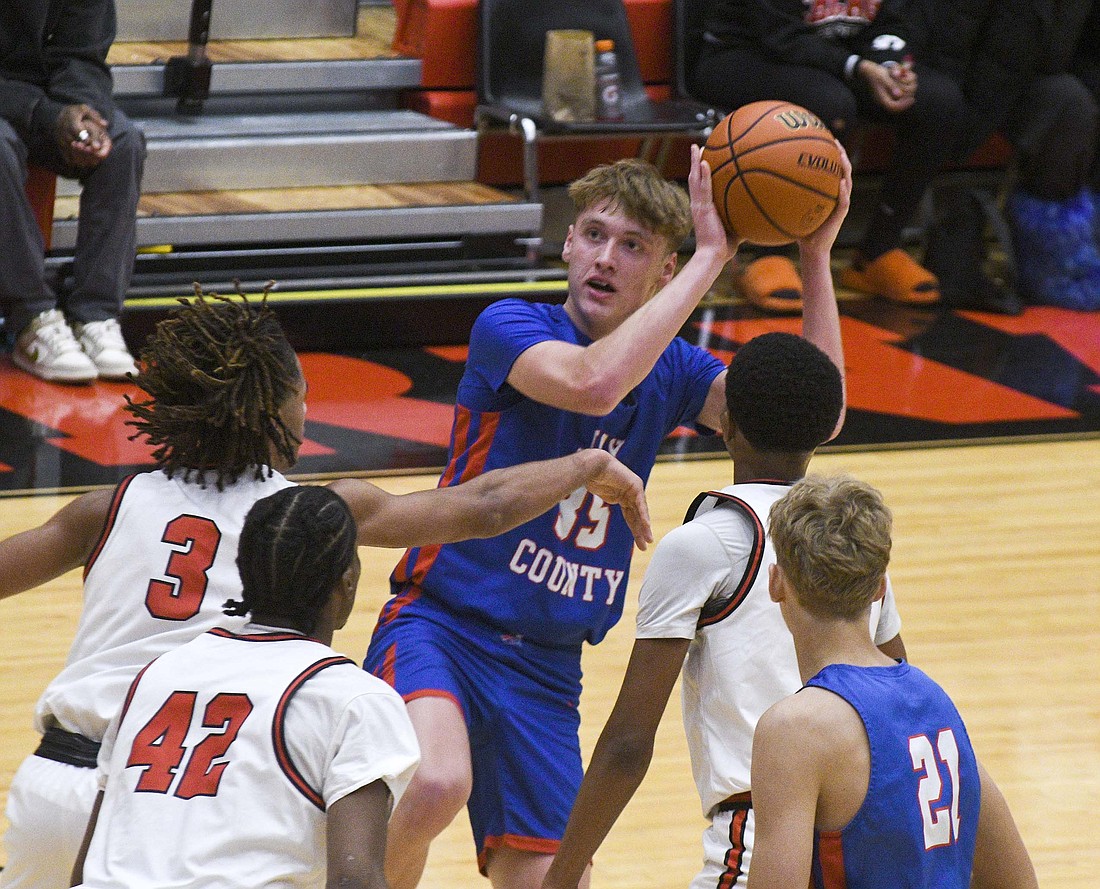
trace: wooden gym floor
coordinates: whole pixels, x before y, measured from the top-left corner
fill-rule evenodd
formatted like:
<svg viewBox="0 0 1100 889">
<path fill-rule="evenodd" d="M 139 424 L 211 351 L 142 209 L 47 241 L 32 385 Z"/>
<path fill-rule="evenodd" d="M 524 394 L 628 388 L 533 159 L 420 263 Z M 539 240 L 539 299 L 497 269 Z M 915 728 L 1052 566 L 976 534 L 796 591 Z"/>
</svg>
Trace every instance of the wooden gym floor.
<svg viewBox="0 0 1100 889">
<path fill-rule="evenodd" d="M 958 702 L 979 754 L 1007 796 L 1035 862 L 1043 889 L 1092 889 L 1100 866 L 1100 714 L 1096 678 L 1100 673 L 1100 457 L 1095 438 L 1035 442 L 831 452 L 814 459 L 817 472 L 849 471 L 881 487 L 895 514 L 895 550 L 891 569 L 911 659 L 939 680 Z M 676 694 L 661 726 L 650 773 L 597 857 L 593 889 L 673 889 L 686 886 L 697 868 L 702 821 L 689 769 Z M 38 694 L 62 665 L 80 607 L 79 572 L 0 604 L 0 797 L 21 760 L 36 744 L 30 717 Z M 630 649 L 636 592 L 649 554 L 637 554 L 624 619 L 602 645 L 586 650 L 581 739 L 587 756 L 612 705 Z M 719 458 L 660 462 L 648 487 L 658 537 L 676 525 L 694 493 L 729 481 L 730 464 Z M 378 610 L 387 595 L 386 578 L 399 553 L 392 550 L 365 551 L 359 601 L 349 626 L 336 637 L 336 648 L 361 659 Z M 488 885 L 476 872 L 468 825 L 462 815 L 434 845 L 423 886 L 479 889 Z M 0 505 L 0 534 L 5 536 L 45 520 L 68 498 L 47 495 L 6 498 Z M 382 477 L 378 482 L 395 493 L 431 486 L 435 476 Z"/>
<path fill-rule="evenodd" d="M 842 438 L 814 460 L 817 472 L 848 471 L 881 487 L 895 513 L 894 579 L 910 658 L 940 681 L 957 701 L 981 757 L 1008 797 L 1045 889 L 1092 889 L 1100 863 L 1100 517 L 1100 317 L 1031 307 L 1020 319 L 974 313 L 901 309 L 874 300 L 843 299 L 851 410 Z M 442 465 L 464 346 L 302 355 L 310 386 L 309 436 L 298 468 L 301 478 L 366 472 L 395 493 L 432 486 L 436 475 L 422 472 Z M 149 466 L 148 449 L 127 440 L 121 397 L 133 387 L 104 383 L 76 388 L 44 384 L 16 371 L 4 356 L 0 369 L 0 537 L 43 522 L 75 493 Z M 686 886 L 698 867 L 701 817 L 687 759 L 676 694 L 662 724 L 650 773 L 596 859 L 593 889 L 672 889 Z M 63 664 L 81 604 L 78 571 L 0 605 L 0 802 L 20 761 L 38 742 L 30 723 L 34 701 Z M 696 491 L 728 483 L 731 469 L 716 442 L 681 432 L 669 440 L 647 490 L 658 537 L 676 525 Z M 638 553 L 623 620 L 602 645 L 586 650 L 581 742 L 589 753 L 615 698 L 631 645 L 634 604 L 649 554 Z M 762 317 L 717 293 L 683 332 L 726 358 L 745 340 L 767 330 L 796 329 L 797 321 Z M 335 646 L 355 659 L 362 658 L 397 551 L 365 551 L 359 603 Z M 434 846 L 422 886 L 480 887 L 468 827 L 461 815 Z M 362 26 L 355 41 L 293 41 L 286 52 L 318 59 L 386 56 L 393 22 L 381 19 L 379 34 Z M 183 46 L 116 45 L 112 62 L 144 63 Z M 212 57 L 247 61 L 249 46 L 210 46 Z"/>
<path fill-rule="evenodd" d="M 897 517 L 892 571 L 911 659 L 943 683 L 958 703 L 981 755 L 1009 798 L 1046 889 L 1092 889 L 1100 863 L 1100 616 L 1100 316 L 1031 308 L 1018 318 L 972 313 L 910 310 L 845 295 L 842 304 L 851 410 L 840 442 L 815 458 L 817 471 L 847 470 L 881 487 Z M 463 345 L 364 352 L 302 354 L 310 389 L 306 445 L 299 468 L 302 478 L 367 471 L 394 492 L 432 486 L 435 474 L 395 475 L 442 465 Z M 126 384 L 67 387 L 42 383 L 16 371 L 4 357 L 0 364 L 0 535 L 44 522 L 72 493 L 148 466 L 148 450 L 128 440 L 121 406 Z M 675 698 L 662 724 L 651 772 L 597 859 L 593 889 L 671 889 L 687 885 L 698 865 L 701 824 Z M 30 721 L 35 699 L 63 663 L 80 607 L 79 574 L 75 573 L 0 605 L 0 799 L 19 763 L 37 742 Z M 675 525 L 696 491 L 728 482 L 731 470 L 715 442 L 682 432 L 670 438 L 648 488 L 658 537 Z M 602 645 L 586 650 L 582 742 L 589 752 L 615 698 L 631 644 L 633 606 L 648 554 L 635 559 L 625 618 Z M 798 328 L 797 319 L 766 318 L 716 293 L 682 332 L 726 358 L 744 341 L 766 330 Z M 366 552 L 359 604 L 335 645 L 353 658 L 362 658 L 397 552 Z M 434 847 L 423 886 L 480 887 L 466 819 L 459 817 Z"/>
</svg>

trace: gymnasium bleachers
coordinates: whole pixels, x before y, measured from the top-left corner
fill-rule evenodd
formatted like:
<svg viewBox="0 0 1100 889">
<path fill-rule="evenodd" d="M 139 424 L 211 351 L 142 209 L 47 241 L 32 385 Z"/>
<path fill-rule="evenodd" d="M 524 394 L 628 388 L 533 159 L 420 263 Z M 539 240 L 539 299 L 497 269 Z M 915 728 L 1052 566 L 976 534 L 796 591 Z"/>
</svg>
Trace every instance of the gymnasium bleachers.
<svg viewBox="0 0 1100 889">
<path fill-rule="evenodd" d="M 532 292 L 545 299 L 561 293 L 562 271 L 540 260 L 540 240 L 547 227 L 544 205 L 523 197 L 522 141 L 517 136 L 473 130 L 477 60 L 477 0 L 324 0 L 308 8 L 281 0 L 265 6 L 267 18 L 247 20 L 249 5 L 239 0 L 215 0 L 207 55 L 212 63 L 210 94 L 199 115 L 181 115 L 165 89 L 167 60 L 187 54 L 187 22 L 177 16 L 190 4 L 163 0 L 119 0 L 120 38 L 109 54 L 119 103 L 146 131 L 149 151 L 138 223 L 139 252 L 125 323 L 139 337 L 157 315 L 142 318 L 139 310 L 165 304 L 196 281 L 211 289 L 230 290 L 235 279 L 254 289 L 273 278 L 296 309 L 323 292 L 332 311 L 303 313 L 308 324 L 337 345 L 354 327 L 356 342 L 452 342 L 483 305 L 506 292 Z M 642 79 L 651 98 L 664 99 L 675 91 L 674 13 L 685 0 L 625 0 Z M 603 137 L 539 144 L 539 171 L 543 184 L 565 184 L 595 164 L 638 153 L 644 143 L 636 137 Z M 75 238 L 78 202 L 75 182 L 60 181 L 54 206 L 49 263 L 63 278 Z M 873 131 L 860 154 L 858 171 L 871 181 L 886 146 Z M 675 141 L 664 168 L 672 176 L 686 176 L 688 137 Z M 999 171 L 1007 156 L 1005 147 L 991 144 L 974 157 L 975 166 Z M 370 297 L 373 309 L 365 316 L 347 307 Z M 447 312 L 435 310 L 446 297 Z"/>
<path fill-rule="evenodd" d="M 120 38 L 109 54 L 118 102 L 145 132 L 149 147 L 138 221 L 139 255 L 130 300 L 188 292 L 192 280 L 223 290 L 236 278 L 257 284 L 276 276 L 284 286 L 307 290 L 415 283 L 445 278 L 448 282 L 509 280 L 519 268 L 530 278 L 526 252 L 541 227 L 541 207 L 475 181 L 477 150 L 475 132 L 401 106 L 402 92 L 420 86 L 421 61 L 391 51 L 394 11 L 389 5 L 357 8 L 354 0 L 328 0 L 350 15 L 349 34 L 258 39 L 218 39 L 217 17 L 233 15 L 233 0 L 215 2 L 208 56 L 213 64 L 209 96 L 198 115 L 178 114 L 175 98 L 164 96 L 167 59 L 187 53 L 184 40 L 139 40 L 141 27 L 159 37 L 166 26 L 150 15 L 149 6 L 178 11 L 180 3 L 119 0 Z M 78 211 L 77 184 L 61 179 L 54 209 L 50 263 L 61 273 L 75 241 Z"/>
</svg>

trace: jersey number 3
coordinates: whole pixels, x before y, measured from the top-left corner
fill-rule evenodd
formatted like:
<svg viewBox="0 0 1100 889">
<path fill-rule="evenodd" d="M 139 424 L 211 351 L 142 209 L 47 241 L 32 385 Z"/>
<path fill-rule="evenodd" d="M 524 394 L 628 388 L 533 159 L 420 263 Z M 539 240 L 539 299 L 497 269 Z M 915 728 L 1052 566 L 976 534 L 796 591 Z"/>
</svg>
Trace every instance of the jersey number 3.
<svg viewBox="0 0 1100 889">
<path fill-rule="evenodd" d="M 207 573 L 213 564 L 220 543 L 221 533 L 216 524 L 208 518 L 191 515 L 180 515 L 168 523 L 161 539 L 172 548 L 164 573 L 170 580 L 152 579 L 149 584 L 146 596 L 146 608 L 152 616 L 163 620 L 184 621 L 193 617 L 199 612 L 208 584 Z"/>
<path fill-rule="evenodd" d="M 959 753 L 955 737 L 951 729 L 945 728 L 937 734 L 935 752 L 931 739 L 925 735 L 917 735 L 909 738 L 909 750 L 914 771 L 924 771 L 918 785 L 918 798 L 921 810 L 925 846 L 926 850 L 950 845 L 958 841 L 960 824 L 959 807 Z M 950 783 L 950 807 L 937 805 L 943 798 L 943 783 L 936 755 L 946 766 Z"/>
<path fill-rule="evenodd" d="M 126 767 L 144 767 L 135 788 L 137 792 L 168 793 L 188 750 L 184 745 L 195 709 L 197 693 L 187 691 L 177 691 L 172 693 L 156 713 L 135 737 Z M 179 779 L 174 795 L 183 799 L 216 795 L 222 775 L 229 763 L 224 761 L 215 764 L 214 760 L 225 756 L 252 710 L 252 705 L 247 695 L 236 693 L 219 693 L 211 699 L 203 713 L 202 728 L 219 730 L 208 734 L 192 748 L 189 760 Z"/>
</svg>

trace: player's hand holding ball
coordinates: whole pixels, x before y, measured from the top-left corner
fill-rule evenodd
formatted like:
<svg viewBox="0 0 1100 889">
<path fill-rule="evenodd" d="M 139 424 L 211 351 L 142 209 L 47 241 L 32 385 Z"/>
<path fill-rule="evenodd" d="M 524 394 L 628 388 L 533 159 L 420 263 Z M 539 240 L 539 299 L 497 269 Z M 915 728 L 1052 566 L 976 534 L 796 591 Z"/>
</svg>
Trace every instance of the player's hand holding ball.
<svg viewBox="0 0 1100 889">
<path fill-rule="evenodd" d="M 688 188 L 691 204 L 692 221 L 696 239 L 695 253 L 713 252 L 723 265 L 732 259 L 743 239 L 735 232 L 729 229 L 714 202 L 710 166 L 703 162 L 703 149 L 697 144 L 691 146 L 691 166 L 688 179 Z"/>
<path fill-rule="evenodd" d="M 800 106 L 776 100 L 746 104 L 723 119 L 714 129 L 701 153 L 710 168 L 714 203 L 725 228 L 737 238 L 759 245 L 782 245 L 801 240 L 821 226 L 836 207 L 845 173 L 844 153 L 827 127 L 814 115 Z"/>
</svg>

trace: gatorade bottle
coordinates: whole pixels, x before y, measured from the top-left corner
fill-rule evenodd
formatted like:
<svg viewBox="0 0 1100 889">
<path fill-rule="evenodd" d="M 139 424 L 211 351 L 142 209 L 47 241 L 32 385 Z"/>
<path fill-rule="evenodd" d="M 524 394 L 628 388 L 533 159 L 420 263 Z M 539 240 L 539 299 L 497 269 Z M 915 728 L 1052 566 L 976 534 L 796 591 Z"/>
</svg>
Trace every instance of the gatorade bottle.
<svg viewBox="0 0 1100 889">
<path fill-rule="evenodd" d="M 620 74 L 613 39 L 596 40 L 595 47 L 596 116 L 599 121 L 622 121 L 624 116 L 623 112 Z"/>
</svg>

